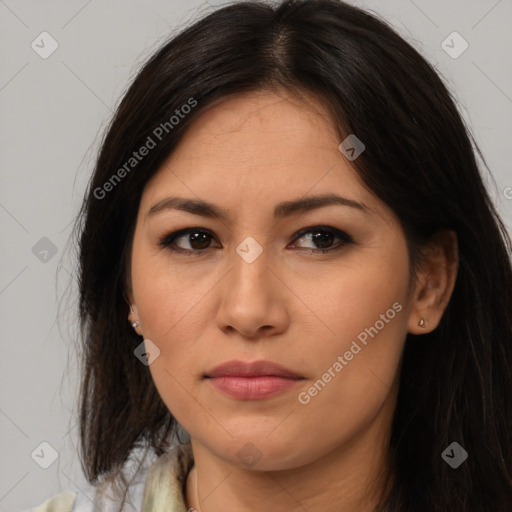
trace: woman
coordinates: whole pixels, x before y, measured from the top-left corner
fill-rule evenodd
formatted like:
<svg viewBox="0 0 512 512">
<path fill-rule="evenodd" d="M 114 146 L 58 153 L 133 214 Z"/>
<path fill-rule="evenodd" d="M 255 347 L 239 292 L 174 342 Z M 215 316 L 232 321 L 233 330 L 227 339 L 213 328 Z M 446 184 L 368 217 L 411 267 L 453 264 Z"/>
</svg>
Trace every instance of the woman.
<svg viewBox="0 0 512 512">
<path fill-rule="evenodd" d="M 148 60 L 124 96 L 105 137 L 80 216 L 80 314 L 85 352 L 81 396 L 81 458 L 88 480 L 98 488 L 95 505 L 105 510 L 180 511 L 265 510 L 389 512 L 510 511 L 512 500 L 512 410 L 509 395 L 512 383 L 512 279 L 509 238 L 482 183 L 470 137 L 449 93 L 432 67 L 385 23 L 359 9 L 335 0 L 286 0 L 273 7 L 259 2 L 242 2 L 219 9 L 177 35 Z M 36 510 L 95 511 L 93 503 L 81 495 L 61 493 Z M 136 448 L 156 456 L 148 463 L 139 460 L 130 476 L 121 470 Z M 178 424 L 190 438 L 175 442 Z"/>
</svg>

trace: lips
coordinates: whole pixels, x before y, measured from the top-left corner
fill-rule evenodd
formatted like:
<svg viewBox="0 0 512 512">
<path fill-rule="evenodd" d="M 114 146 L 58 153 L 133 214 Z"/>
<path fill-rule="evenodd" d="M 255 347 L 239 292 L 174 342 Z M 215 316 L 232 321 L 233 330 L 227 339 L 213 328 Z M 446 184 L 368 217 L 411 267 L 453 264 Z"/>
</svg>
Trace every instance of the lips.
<svg viewBox="0 0 512 512">
<path fill-rule="evenodd" d="M 298 374 L 276 363 L 265 361 L 258 361 L 250 363 L 239 361 L 229 361 L 216 367 L 205 374 L 205 378 L 216 390 L 220 391 L 226 396 L 240 400 L 260 400 L 267 399 L 280 394 L 294 387 L 304 379 Z"/>
<path fill-rule="evenodd" d="M 205 375 L 206 378 L 231 377 L 258 377 L 271 376 L 295 379 L 300 379 L 304 377 L 276 363 L 268 361 L 262 361 L 248 362 L 233 360 L 224 363 L 207 372 Z"/>
</svg>

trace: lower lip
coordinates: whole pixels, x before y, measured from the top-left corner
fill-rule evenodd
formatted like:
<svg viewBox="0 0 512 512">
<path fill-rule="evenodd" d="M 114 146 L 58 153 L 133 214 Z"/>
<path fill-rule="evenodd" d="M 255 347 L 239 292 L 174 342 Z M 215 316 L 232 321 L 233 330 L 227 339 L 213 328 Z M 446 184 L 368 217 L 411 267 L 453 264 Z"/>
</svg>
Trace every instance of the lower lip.
<svg viewBox="0 0 512 512">
<path fill-rule="evenodd" d="M 297 379 L 275 376 L 245 377 L 236 377 L 226 376 L 221 377 L 208 378 L 212 385 L 226 394 L 234 398 L 245 400 L 255 400 L 269 398 L 279 394 L 291 388 L 303 379 Z"/>
</svg>

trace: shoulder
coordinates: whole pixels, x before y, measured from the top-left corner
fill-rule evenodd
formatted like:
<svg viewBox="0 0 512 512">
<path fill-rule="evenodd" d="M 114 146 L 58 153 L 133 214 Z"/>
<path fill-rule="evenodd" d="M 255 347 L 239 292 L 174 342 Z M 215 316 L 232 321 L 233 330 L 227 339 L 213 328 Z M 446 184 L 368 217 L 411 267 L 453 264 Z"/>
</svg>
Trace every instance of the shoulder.
<svg viewBox="0 0 512 512">
<path fill-rule="evenodd" d="M 33 508 L 21 512 L 99 512 L 117 512 L 121 510 L 124 512 L 132 512 L 139 511 L 143 496 L 144 478 L 133 481 L 126 491 L 125 502 L 120 508 L 121 498 L 118 494 L 119 490 L 110 482 L 106 483 L 95 488 L 89 493 L 67 491 L 54 495 L 42 504 Z M 141 472 L 140 476 L 145 475 L 147 470 Z"/>
<path fill-rule="evenodd" d="M 135 475 L 128 475 L 124 473 L 125 478 L 131 476 L 128 480 L 128 486 L 124 487 L 117 484 L 112 479 L 106 479 L 101 483 L 84 489 L 80 492 L 66 491 L 56 494 L 40 505 L 21 512 L 131 512 L 139 511 L 142 500 L 146 474 L 149 468 L 143 466 Z"/>
<path fill-rule="evenodd" d="M 119 487 L 113 480 L 107 479 L 93 488 L 84 492 L 76 492 L 68 491 L 55 495 L 40 505 L 21 512 L 99 512 L 137 512 L 148 509 L 151 504 L 156 506 L 155 510 L 186 510 L 183 490 L 187 474 L 194 463 L 192 450 L 190 444 L 174 446 L 167 452 L 157 457 L 145 453 L 141 458 L 135 456 L 125 468 L 124 476 L 128 485 Z"/>
<path fill-rule="evenodd" d="M 50 498 L 42 504 L 34 508 L 24 511 L 27 512 L 83 512 L 75 508 L 77 493 L 69 491 L 57 494 Z"/>
<path fill-rule="evenodd" d="M 22 511 L 23 512 L 97 512 L 94 503 L 83 494 L 70 491 L 65 491 L 51 497 L 46 501 L 40 505 L 33 508 Z"/>
</svg>

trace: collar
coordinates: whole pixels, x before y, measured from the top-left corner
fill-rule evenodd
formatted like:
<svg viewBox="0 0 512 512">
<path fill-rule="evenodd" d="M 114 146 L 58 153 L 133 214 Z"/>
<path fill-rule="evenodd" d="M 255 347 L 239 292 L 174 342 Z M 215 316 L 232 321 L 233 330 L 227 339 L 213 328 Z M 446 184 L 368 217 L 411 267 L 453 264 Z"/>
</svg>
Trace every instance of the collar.
<svg viewBox="0 0 512 512">
<path fill-rule="evenodd" d="M 190 470 L 193 466 L 194 462 L 191 443 L 181 445 L 173 446 L 170 450 L 156 459 L 148 470 L 144 491 L 141 512 L 187 512 L 187 507 L 185 501 L 185 487 L 186 479 Z"/>
</svg>

